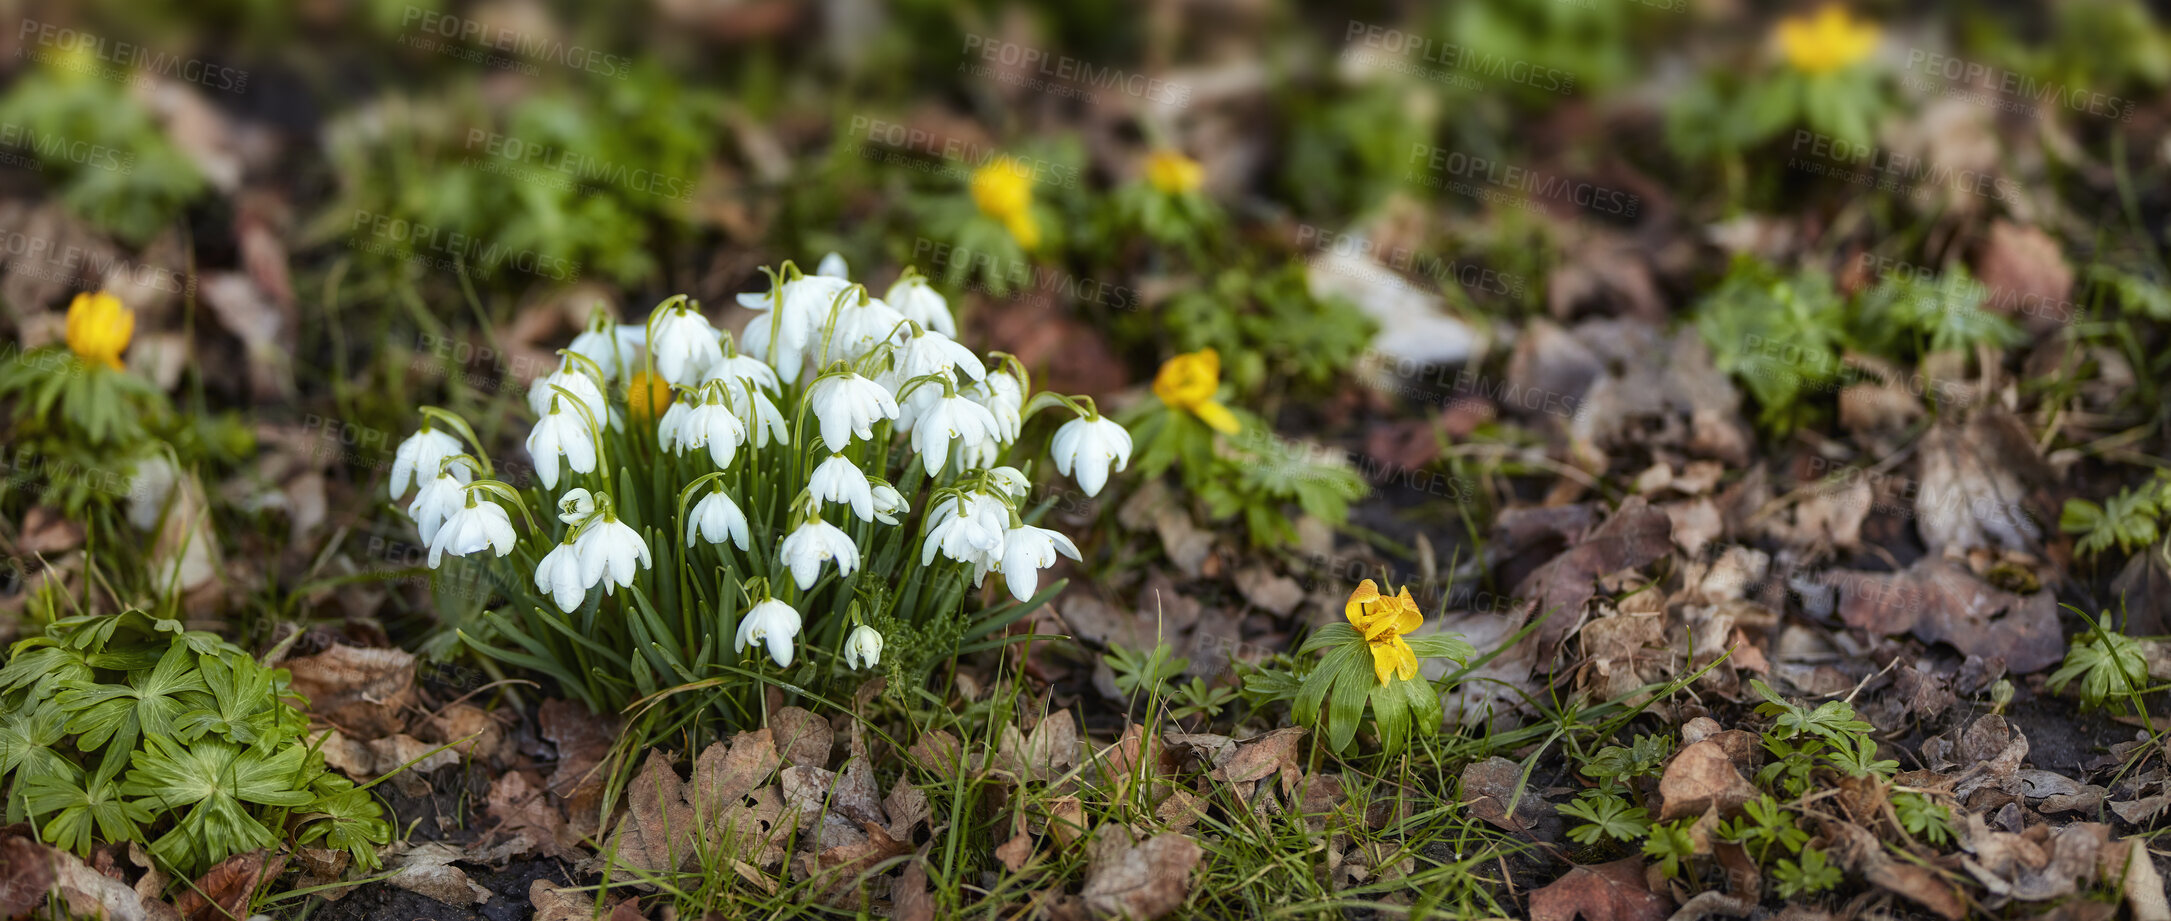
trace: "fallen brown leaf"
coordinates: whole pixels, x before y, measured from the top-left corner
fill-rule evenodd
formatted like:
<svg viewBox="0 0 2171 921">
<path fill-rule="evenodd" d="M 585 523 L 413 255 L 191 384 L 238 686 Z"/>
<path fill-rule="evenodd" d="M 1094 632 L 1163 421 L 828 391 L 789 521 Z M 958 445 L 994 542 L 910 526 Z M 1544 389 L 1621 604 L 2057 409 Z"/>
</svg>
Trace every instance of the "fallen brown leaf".
<svg viewBox="0 0 2171 921">
<path fill-rule="evenodd" d="M 1947 642 L 1965 654 L 2001 661 L 2012 674 L 2026 674 L 2054 665 L 2065 656 L 2065 642 L 2058 623 L 2056 594 L 2047 590 L 2023 597 L 1991 586 L 1964 569 L 1943 559 L 1926 557 L 1900 573 L 1833 572 L 1824 578 L 1840 592 L 1838 612 L 1847 625 L 1879 635 L 1910 633 L 1927 642 Z"/>
<path fill-rule="evenodd" d="M 1665 896 L 1651 892 L 1646 886 L 1643 861 L 1635 856 L 1599 865 L 1574 867 L 1559 879 L 1531 893 L 1529 906 L 1531 921 L 1574 921 L 1579 917 L 1587 921 L 1659 921 L 1669 917 L 1671 901 Z"/>
<path fill-rule="evenodd" d="M 1089 910 L 1098 917 L 1122 917 L 1138 921 L 1149 921 L 1175 909 L 1188 898 L 1191 890 L 1190 875 L 1204 854 L 1198 844 L 1183 834 L 1170 832 L 1136 843 L 1128 829 L 1117 823 L 1106 823 L 1098 830 L 1090 844 L 1086 879 L 1081 893 Z"/>
<path fill-rule="evenodd" d="M 284 854 L 274 855 L 258 850 L 233 855 L 207 871 L 176 899 L 175 909 L 187 921 L 238 921 L 248 916 L 251 898 L 267 879 L 275 878 L 284 867 L 287 858 Z"/>
</svg>

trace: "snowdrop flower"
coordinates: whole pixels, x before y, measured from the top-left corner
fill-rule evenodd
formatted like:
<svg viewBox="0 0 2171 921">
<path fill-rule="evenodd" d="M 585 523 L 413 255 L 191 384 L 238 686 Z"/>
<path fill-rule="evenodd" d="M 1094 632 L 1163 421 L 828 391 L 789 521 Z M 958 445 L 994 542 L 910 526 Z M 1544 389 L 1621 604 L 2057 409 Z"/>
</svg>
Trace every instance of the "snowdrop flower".
<svg viewBox="0 0 2171 921">
<path fill-rule="evenodd" d="M 453 512 L 436 531 L 430 543 L 428 562 L 432 570 L 438 567 L 445 552 L 461 557 L 488 548 L 494 549 L 499 557 L 509 555 L 515 542 L 515 536 L 507 511 L 495 502 L 478 499 L 473 490 L 466 490 L 466 504 Z"/>
<path fill-rule="evenodd" d="M 896 516 L 909 511 L 909 504 L 895 487 L 885 482 L 875 481 L 871 493 L 875 520 L 885 525 L 894 525 L 898 523 Z"/>
<path fill-rule="evenodd" d="M 1030 525 L 1021 525 L 1008 531 L 1005 536 L 1000 569 L 1013 597 L 1022 602 L 1030 599 L 1037 588 L 1039 571 L 1053 566 L 1059 553 L 1073 560 L 1080 560 L 1081 556 L 1074 543 L 1060 532 Z"/>
<path fill-rule="evenodd" d="M 975 462 L 993 458 L 998 423 L 986 407 L 961 396 L 945 396 L 937 401 L 916 421 L 910 434 L 911 447 L 919 453 L 926 473 L 934 477 L 947 463 L 951 441 L 958 441 L 963 465 L 967 468 L 983 465 Z"/>
<path fill-rule="evenodd" d="M 676 431 L 676 450 L 681 453 L 706 446 L 715 465 L 720 469 L 728 468 L 735 456 L 738 447 L 745 442 L 747 435 L 746 427 L 723 401 L 721 393 L 712 391 L 707 401 L 691 409 L 682 417 Z"/>
<path fill-rule="evenodd" d="M 830 252 L 821 259 L 814 274 L 818 276 L 846 279 L 850 276 L 847 262 L 839 253 Z"/>
<path fill-rule="evenodd" d="M 905 317 L 896 309 L 879 299 L 870 299 L 862 304 L 847 304 L 840 312 L 830 340 L 831 358 L 839 357 L 854 361 L 868 355 L 884 341 L 904 344 Z"/>
<path fill-rule="evenodd" d="M 1050 452 L 1058 473 L 1073 476 L 1088 497 L 1096 496 L 1106 483 L 1111 467 L 1118 472 L 1126 469 L 1132 448 L 1131 436 L 1121 425 L 1105 417 L 1076 418 L 1060 427 L 1053 437 Z"/>
<path fill-rule="evenodd" d="M 743 653 L 749 642 L 763 643 L 773 660 L 781 667 L 789 667 L 793 659 L 792 641 L 801 629 L 801 618 L 798 612 L 786 603 L 770 598 L 754 605 L 741 615 L 734 646 L 735 652 Z"/>
<path fill-rule="evenodd" d="M 946 299 L 932 288 L 925 277 L 914 274 L 897 279 L 883 299 L 908 319 L 944 335 L 953 337 L 957 335 L 955 320 L 948 307 Z"/>
<path fill-rule="evenodd" d="M 742 551 L 748 550 L 750 545 L 749 523 L 741 508 L 720 488 L 716 488 L 695 505 L 688 520 L 686 546 L 693 547 L 697 532 L 711 544 L 722 544 L 727 538 Z"/>
<path fill-rule="evenodd" d="M 663 315 L 650 320 L 650 349 L 657 371 L 666 381 L 679 386 L 692 386 L 698 383 L 709 367 L 721 359 L 719 332 L 685 298 L 675 298 L 662 309 Z"/>
<path fill-rule="evenodd" d="M 838 299 L 854 286 L 849 280 L 830 276 L 808 275 L 786 282 L 769 295 L 741 299 L 741 304 L 764 313 L 750 321 L 743 336 L 747 353 L 757 358 L 768 359 L 785 382 L 796 382 L 802 370 L 805 350 L 814 341 L 816 332 L 829 321 L 830 314 Z"/>
<path fill-rule="evenodd" d="M 561 363 L 559 369 L 537 380 L 531 385 L 527 395 L 529 407 L 535 416 L 542 417 L 549 413 L 554 399 L 560 396 L 560 389 L 570 394 L 588 409 L 588 414 L 601 426 L 609 420 L 609 402 L 593 378 L 576 367 L 569 360 Z"/>
<path fill-rule="evenodd" d="M 734 404 L 741 422 L 752 433 L 757 449 L 765 448 L 773 441 L 780 443 L 790 443 L 790 429 L 782 414 L 774 402 L 763 392 L 740 389 L 735 392 Z"/>
<path fill-rule="evenodd" d="M 970 397 L 988 409 L 996 421 L 998 439 L 1005 444 L 1014 442 L 1022 430 L 1024 397 L 1022 383 L 1008 371 L 1000 370 L 989 373 L 983 380 L 960 388 L 960 392 Z"/>
<path fill-rule="evenodd" d="M 594 472 L 597 464 L 597 447 L 594 434 L 587 420 L 576 413 L 566 409 L 558 397 L 551 400 L 550 411 L 539 419 L 526 441 L 526 446 L 535 464 L 537 473 L 546 489 L 555 488 L 559 475 L 558 458 L 563 454 L 570 469 L 578 473 Z"/>
<path fill-rule="evenodd" d="M 907 341 L 903 347 L 899 360 L 901 370 L 905 379 L 949 371 L 953 366 L 964 370 L 966 375 L 975 381 L 983 380 L 988 374 L 983 361 L 966 347 L 943 333 L 923 330 L 920 334 Z"/>
<path fill-rule="evenodd" d="M 753 386 L 772 393 L 780 389 L 779 379 L 774 369 L 764 362 L 727 346 L 725 355 L 704 372 L 702 383 L 721 380 L 743 388 L 749 381 Z"/>
<path fill-rule="evenodd" d="M 929 513 L 923 545 L 923 566 L 931 565 L 938 551 L 947 558 L 983 569 L 999 564 L 1010 508 L 997 497 L 983 493 L 973 492 L 941 498 Z"/>
<path fill-rule="evenodd" d="M 879 665 L 883 641 L 883 637 L 871 627 L 863 624 L 855 628 L 848 636 L 845 646 L 845 658 L 847 666 L 857 671 L 863 667 L 871 668 Z"/>
<path fill-rule="evenodd" d="M 813 499 L 818 503 L 848 504 L 860 521 L 874 520 L 874 499 L 871 485 L 865 473 L 843 454 L 833 454 L 830 458 L 819 465 L 811 474 L 807 488 Z"/>
<path fill-rule="evenodd" d="M 450 433 L 425 427 L 403 441 L 396 450 L 391 472 L 391 498 L 396 499 L 404 497 L 412 484 L 420 485 L 426 477 L 438 470 L 443 459 L 462 453 L 462 443 Z"/>
<path fill-rule="evenodd" d="M 859 551 L 845 532 L 817 518 L 811 518 L 785 538 L 781 546 L 781 560 L 792 572 L 795 582 L 802 591 L 810 589 L 818 577 L 823 563 L 835 559 L 840 578 L 848 576 L 859 567 Z"/>
<path fill-rule="evenodd" d="M 549 594 L 562 612 L 570 613 L 578 609 L 585 599 L 585 592 L 591 584 L 584 579 L 576 548 L 572 542 L 560 542 L 539 563 L 534 576 L 536 590 Z"/>
<path fill-rule="evenodd" d="M 571 525 L 578 525 L 594 515 L 595 503 L 590 490 L 576 487 L 562 495 L 557 502 L 558 517 L 561 522 Z"/>
<path fill-rule="evenodd" d="M 1007 494 L 1014 500 L 1024 499 L 1029 493 L 1031 484 L 1029 480 L 1018 468 L 1006 465 L 992 468 L 987 471 L 988 477 L 998 489 Z"/>
<path fill-rule="evenodd" d="M 665 411 L 658 423 L 657 434 L 659 445 L 663 450 L 677 453 L 681 427 L 691 408 L 685 400 L 675 400 Z"/>
<path fill-rule="evenodd" d="M 872 425 L 879 419 L 897 419 L 900 408 L 890 391 L 873 381 L 853 372 L 820 379 L 810 388 L 807 400 L 819 423 L 821 438 L 832 452 L 841 451 L 848 447 L 852 438 L 872 439 Z"/>
<path fill-rule="evenodd" d="M 651 553 L 636 531 L 613 516 L 606 515 L 603 519 L 589 522 L 581 531 L 574 544 L 574 550 L 581 567 L 581 577 L 584 583 L 591 586 L 608 576 L 608 580 L 603 582 L 606 594 L 613 594 L 615 586 L 631 586 L 636 574 L 636 568 L 652 568 Z"/>
<path fill-rule="evenodd" d="M 408 509 L 409 516 L 416 522 L 420 536 L 425 545 L 432 543 L 438 531 L 447 518 L 463 506 L 465 499 L 465 488 L 472 475 L 462 463 L 441 464 L 436 476 L 422 486 Z"/>
<path fill-rule="evenodd" d="M 616 324 L 600 317 L 568 344 L 568 350 L 594 361 L 608 382 L 622 380 L 636 368 L 639 350 L 646 343 L 647 331 L 642 325 Z"/>
</svg>

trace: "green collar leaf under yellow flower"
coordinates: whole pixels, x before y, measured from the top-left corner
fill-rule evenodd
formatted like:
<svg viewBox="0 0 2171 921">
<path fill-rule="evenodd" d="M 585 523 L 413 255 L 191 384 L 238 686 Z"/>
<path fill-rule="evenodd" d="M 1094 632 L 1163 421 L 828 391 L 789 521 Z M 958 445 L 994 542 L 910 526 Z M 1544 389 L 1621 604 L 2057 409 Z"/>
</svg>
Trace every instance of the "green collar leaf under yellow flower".
<svg viewBox="0 0 2171 921">
<path fill-rule="evenodd" d="M 1191 413 L 1211 427 L 1226 434 L 1236 434 L 1241 428 L 1239 421 L 1225 405 L 1215 400 L 1219 385 L 1220 362 L 1217 352 L 1210 347 L 1199 351 L 1178 355 L 1166 362 L 1158 373 L 1153 384 L 1154 394 L 1170 407 Z"/>
<path fill-rule="evenodd" d="M 1385 685 L 1395 676 L 1408 680 L 1416 678 L 1418 667 L 1416 654 L 1403 637 L 1422 625 L 1422 614 L 1406 586 L 1395 596 L 1384 596 L 1371 579 L 1359 583 L 1345 604 L 1345 616 L 1364 638 L 1372 655 L 1375 672 L 1380 684 Z"/>
</svg>

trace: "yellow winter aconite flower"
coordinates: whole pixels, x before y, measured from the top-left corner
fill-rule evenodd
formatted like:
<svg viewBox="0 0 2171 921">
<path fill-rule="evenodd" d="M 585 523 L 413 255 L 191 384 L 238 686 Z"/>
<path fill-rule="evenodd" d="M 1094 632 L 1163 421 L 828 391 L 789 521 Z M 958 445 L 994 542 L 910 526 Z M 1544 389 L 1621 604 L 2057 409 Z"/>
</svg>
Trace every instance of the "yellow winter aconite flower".
<svg viewBox="0 0 2171 921">
<path fill-rule="evenodd" d="M 1352 593 L 1345 606 L 1345 616 L 1365 639 L 1373 658 L 1375 674 L 1383 686 L 1395 675 L 1407 681 L 1416 677 L 1419 665 L 1414 651 L 1403 637 L 1421 626 L 1423 620 L 1421 612 L 1405 586 L 1397 596 L 1382 595 L 1373 580 L 1362 581 Z"/>
<path fill-rule="evenodd" d="M 1036 249 L 1040 239 L 1038 227 L 1031 214 L 1033 181 L 1031 169 L 1011 158 L 998 156 L 974 172 L 970 181 L 970 191 L 975 204 L 984 214 L 1001 222 L 1023 248 L 1029 250 Z"/>
<path fill-rule="evenodd" d="M 1808 74 L 1822 74 L 1846 68 L 1860 61 L 1873 52 L 1880 38 L 1880 29 L 1875 23 L 1853 18 L 1845 8 L 1835 4 L 1823 7 L 1811 16 L 1790 16 L 1781 20 L 1776 29 L 1776 38 L 1782 52 L 1792 66 Z"/>
<path fill-rule="evenodd" d="M 1228 408 L 1214 399 L 1219 386 L 1220 361 L 1216 350 L 1208 348 L 1199 351 L 1177 355 L 1166 362 L 1159 371 L 1153 384 L 1153 392 L 1168 406 L 1191 413 L 1213 428 L 1227 434 L 1236 434 L 1241 425 Z"/>
<path fill-rule="evenodd" d="M 1197 190 L 1203 182 L 1203 167 L 1196 161 L 1175 150 L 1159 150 L 1147 156 L 1144 166 L 1144 174 L 1149 183 L 1161 192 L 1170 195 L 1183 195 Z"/>
<path fill-rule="evenodd" d="M 626 396 L 630 412 L 636 421 L 655 420 L 672 402 L 672 392 L 668 383 L 660 377 L 651 377 L 645 370 L 635 372 L 627 383 Z"/>
<path fill-rule="evenodd" d="M 101 363 L 117 370 L 124 368 L 120 357 L 131 341 L 134 323 L 133 313 L 115 296 L 104 291 L 79 293 L 72 301 L 66 320 L 65 339 L 70 349 L 86 363 Z"/>
</svg>

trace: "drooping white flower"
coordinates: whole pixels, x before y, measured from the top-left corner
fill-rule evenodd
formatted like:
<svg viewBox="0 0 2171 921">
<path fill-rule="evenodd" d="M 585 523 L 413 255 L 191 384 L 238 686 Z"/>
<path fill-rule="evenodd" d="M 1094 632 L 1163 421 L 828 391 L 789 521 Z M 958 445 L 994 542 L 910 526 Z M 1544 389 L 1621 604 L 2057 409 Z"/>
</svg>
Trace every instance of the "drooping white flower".
<svg viewBox="0 0 2171 921">
<path fill-rule="evenodd" d="M 817 518 L 812 518 L 784 538 L 780 551 L 781 561 L 791 570 L 795 582 L 802 591 L 810 589 L 817 579 L 824 563 L 835 560 L 839 577 L 848 576 L 857 569 L 859 561 L 858 549 L 847 534 L 840 529 Z"/>
<path fill-rule="evenodd" d="M 1077 560 L 1082 559 L 1074 543 L 1065 535 L 1056 531 L 1029 525 L 1020 525 L 1006 533 L 1000 569 L 1013 597 L 1022 602 L 1030 599 L 1037 589 L 1039 572 L 1054 565 L 1058 554 Z"/>
<path fill-rule="evenodd" d="M 746 427 L 721 399 L 721 394 L 712 391 L 710 399 L 690 409 L 681 420 L 677 430 L 676 449 L 679 453 L 707 447 L 713 462 L 720 469 L 729 468 L 739 446 L 745 442 L 747 435 Z"/>
<path fill-rule="evenodd" d="M 873 521 L 874 503 L 871 485 L 865 473 L 843 454 L 834 454 L 811 473 L 807 487 L 808 492 L 816 502 L 849 505 L 855 515 L 863 521 Z"/>
<path fill-rule="evenodd" d="M 612 517 L 588 522 L 573 545 L 580 564 L 583 582 L 592 586 L 601 579 L 607 594 L 613 594 L 615 586 L 631 586 L 638 568 L 652 568 L 652 558 L 649 548 L 633 528 Z"/>
<path fill-rule="evenodd" d="M 845 646 L 845 662 L 851 669 L 871 668 L 879 665 L 884 638 L 870 626 L 862 624 L 856 627 L 847 638 Z"/>
<path fill-rule="evenodd" d="M 561 398 L 553 398 L 549 411 L 540 418 L 526 440 L 526 446 L 535 465 L 537 474 L 546 489 L 555 488 L 558 478 L 558 459 L 562 453 L 570 470 L 580 473 L 594 472 L 597 462 L 597 448 L 595 436 L 587 420 L 565 406 Z"/>
<path fill-rule="evenodd" d="M 593 584 L 584 579 L 581 565 L 574 544 L 562 542 L 556 546 L 539 562 L 534 578 L 537 590 L 549 594 L 562 612 L 569 613 L 578 609 L 585 599 L 585 591 Z"/>
<path fill-rule="evenodd" d="M 896 419 L 899 413 L 898 403 L 889 391 L 873 381 L 853 372 L 820 379 L 809 389 L 808 404 L 819 423 L 822 440 L 832 452 L 841 452 L 849 446 L 852 438 L 871 439 L 874 422 L 884 419 Z"/>
<path fill-rule="evenodd" d="M 952 337 L 957 335 L 956 323 L 945 298 L 930 285 L 925 277 L 915 274 L 899 278 L 886 293 L 884 300 L 904 316 L 922 326 Z"/>
<path fill-rule="evenodd" d="M 657 439 L 662 450 L 677 453 L 681 427 L 690 408 L 686 400 L 673 400 L 657 423 Z"/>
<path fill-rule="evenodd" d="M 658 374 L 666 381 L 674 385 L 691 387 L 698 383 L 709 368 L 722 357 L 719 333 L 704 316 L 683 299 L 664 308 L 664 315 L 650 320 L 650 349 Z"/>
<path fill-rule="evenodd" d="M 819 276 L 849 279 L 849 268 L 845 259 L 838 252 L 829 252 L 819 261 L 815 274 Z"/>
<path fill-rule="evenodd" d="M 980 466 L 996 452 L 997 422 L 984 406 L 962 396 L 944 396 L 936 401 L 914 424 L 910 437 L 911 446 L 920 455 L 925 473 L 934 477 L 948 460 L 951 442 L 959 442 L 963 464 L 967 468 Z"/>
<path fill-rule="evenodd" d="M 864 303 L 847 303 L 840 311 L 829 341 L 828 358 L 856 361 L 870 353 L 884 341 L 904 344 L 907 327 L 903 315 L 882 300 L 870 298 Z"/>
<path fill-rule="evenodd" d="M 998 439 L 1005 444 L 1013 443 L 1022 431 L 1024 397 L 1022 385 L 1014 375 L 1005 369 L 991 372 L 982 380 L 961 387 L 960 392 L 986 407 L 996 420 Z"/>
<path fill-rule="evenodd" d="M 554 372 L 536 380 L 530 387 L 527 396 L 530 409 L 539 418 L 549 412 L 553 399 L 561 396 L 560 390 L 570 394 L 588 409 L 588 413 L 600 427 L 610 420 L 608 400 L 594 379 L 570 361 L 566 361 Z M 575 411 L 569 405 L 567 411 Z"/>
<path fill-rule="evenodd" d="M 587 489 L 576 487 L 563 494 L 557 501 L 558 519 L 565 524 L 578 524 L 593 516 L 596 508 L 592 493 Z"/>
<path fill-rule="evenodd" d="M 465 488 L 472 475 L 463 463 L 441 464 L 436 475 L 422 485 L 408 509 L 409 516 L 416 522 L 421 539 L 425 545 L 432 543 L 440 527 L 453 512 L 463 506 L 465 501 Z"/>
<path fill-rule="evenodd" d="M 793 640 L 800 631 L 802 622 L 799 613 L 788 604 L 771 598 L 755 604 L 741 615 L 735 638 L 734 651 L 742 654 L 750 642 L 763 643 L 773 661 L 781 667 L 789 667 L 794 655 Z"/>
<path fill-rule="evenodd" d="M 405 496 L 411 485 L 419 485 L 437 472 L 443 459 L 462 453 L 462 445 L 458 438 L 447 432 L 425 427 L 403 441 L 396 450 L 390 474 L 390 496 L 396 500 Z"/>
<path fill-rule="evenodd" d="M 995 486 L 1014 500 L 1022 499 L 1029 494 L 1031 485 L 1030 481 L 1023 472 L 1014 467 L 1005 465 L 988 469 L 987 474 Z"/>
<path fill-rule="evenodd" d="M 1131 435 L 1119 424 L 1104 416 L 1091 419 L 1080 417 L 1062 425 L 1052 438 L 1050 452 L 1058 472 L 1073 476 L 1088 497 L 1096 496 L 1106 483 L 1111 467 L 1118 472 L 1126 469 L 1132 448 Z"/>
<path fill-rule="evenodd" d="M 885 482 L 876 481 L 871 490 L 875 520 L 885 525 L 894 525 L 898 523 L 897 516 L 909 511 L 910 506 L 895 487 Z"/>
<path fill-rule="evenodd" d="M 906 379 L 947 371 L 953 368 L 962 369 L 969 378 L 978 382 L 988 376 L 984 362 L 968 348 L 946 334 L 929 330 L 924 330 L 903 344 L 899 358 L 900 370 Z"/>
<path fill-rule="evenodd" d="M 720 380 L 743 387 L 747 381 L 754 386 L 772 393 L 776 392 L 780 386 L 775 370 L 765 362 L 734 350 L 730 351 L 707 369 L 702 379 L 703 383 Z"/>
<path fill-rule="evenodd" d="M 958 496 L 944 495 L 931 509 L 926 520 L 922 565 L 930 565 L 938 552 L 950 559 L 984 570 L 999 564 L 1010 509 L 1000 498 L 986 493 L 968 492 Z"/>
<path fill-rule="evenodd" d="M 574 338 L 567 347 L 569 351 L 579 354 L 595 362 L 607 381 L 618 382 L 626 380 L 637 367 L 639 351 L 646 342 L 647 332 L 645 326 L 602 322 L 592 325 Z"/>
<path fill-rule="evenodd" d="M 488 548 L 495 549 L 497 556 L 502 557 L 510 553 L 515 542 L 515 536 L 508 513 L 497 503 L 478 497 L 473 490 L 466 490 L 466 504 L 452 512 L 438 529 L 430 543 L 428 562 L 432 569 L 439 567 L 443 554 L 463 556 Z"/>
<path fill-rule="evenodd" d="M 766 313 L 749 322 L 743 338 L 747 354 L 770 361 L 783 381 L 796 383 L 802 370 L 807 349 L 816 343 L 818 332 L 829 323 L 833 308 L 837 308 L 839 299 L 854 287 L 848 279 L 818 275 L 806 275 L 786 282 L 769 295 L 751 299 L 741 297 L 741 305 Z"/>
<path fill-rule="evenodd" d="M 720 488 L 712 491 L 695 505 L 691 512 L 687 527 L 686 546 L 692 547 L 697 533 L 711 543 L 719 544 L 728 539 L 742 551 L 748 550 L 750 545 L 749 522 L 740 507 Z"/>
<path fill-rule="evenodd" d="M 790 429 L 781 412 L 767 394 L 742 388 L 736 390 L 733 405 L 740 420 L 752 434 L 757 449 L 765 449 L 771 442 L 786 443 L 790 442 Z"/>
</svg>

